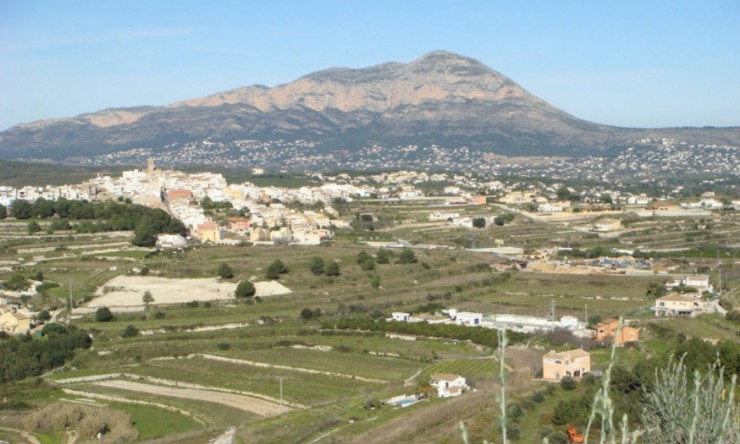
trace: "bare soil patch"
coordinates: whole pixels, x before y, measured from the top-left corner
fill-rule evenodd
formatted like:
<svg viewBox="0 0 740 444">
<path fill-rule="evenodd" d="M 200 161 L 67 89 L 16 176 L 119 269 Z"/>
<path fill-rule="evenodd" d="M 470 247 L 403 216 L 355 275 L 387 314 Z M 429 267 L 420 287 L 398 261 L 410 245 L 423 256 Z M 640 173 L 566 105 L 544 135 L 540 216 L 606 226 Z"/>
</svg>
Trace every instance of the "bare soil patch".
<svg viewBox="0 0 740 444">
<path fill-rule="evenodd" d="M 95 385 L 112 388 L 132 391 L 160 396 L 179 398 L 215 403 L 263 416 L 274 416 L 291 411 L 289 407 L 275 403 L 242 395 L 198 389 L 166 387 L 129 381 L 117 380 L 112 381 L 106 381 L 96 382 Z"/>
<path fill-rule="evenodd" d="M 130 311 L 141 310 L 145 308 L 142 298 L 145 292 L 149 290 L 154 300 L 153 305 L 162 305 L 183 303 L 193 301 L 206 302 L 204 301 L 235 300 L 234 294 L 237 283 L 225 281 L 215 278 L 189 279 L 174 279 L 150 276 L 131 276 L 121 275 L 110 280 L 96 290 L 94 299 L 83 308 L 74 310 L 78 312 L 87 312 L 105 306 L 114 311 Z M 275 281 L 255 282 L 256 296 L 266 297 L 292 293 L 290 289 Z"/>
</svg>

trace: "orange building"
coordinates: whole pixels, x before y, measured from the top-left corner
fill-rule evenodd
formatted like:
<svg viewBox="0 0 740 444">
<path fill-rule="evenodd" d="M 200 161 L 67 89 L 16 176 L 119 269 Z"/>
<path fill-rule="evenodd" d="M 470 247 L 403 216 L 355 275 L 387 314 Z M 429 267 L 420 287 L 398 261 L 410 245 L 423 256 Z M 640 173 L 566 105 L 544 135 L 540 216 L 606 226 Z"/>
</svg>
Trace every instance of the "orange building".
<svg viewBox="0 0 740 444">
<path fill-rule="evenodd" d="M 183 189 L 171 189 L 173 190 L 169 190 L 168 195 L 169 199 L 173 200 L 174 199 L 190 199 L 193 197 L 193 193 L 189 190 Z"/>
<path fill-rule="evenodd" d="M 203 242 L 209 242 L 216 243 L 222 240 L 223 236 L 223 232 L 219 229 L 216 222 L 211 221 L 203 223 L 197 226 L 197 234 L 199 239 Z"/>
<path fill-rule="evenodd" d="M 593 339 L 600 341 L 610 340 L 614 339 L 618 347 L 624 344 L 624 343 L 638 341 L 639 339 L 639 330 L 636 328 L 624 325 L 618 335 L 619 323 L 616 319 L 606 319 L 595 325 L 594 330 Z"/>
</svg>

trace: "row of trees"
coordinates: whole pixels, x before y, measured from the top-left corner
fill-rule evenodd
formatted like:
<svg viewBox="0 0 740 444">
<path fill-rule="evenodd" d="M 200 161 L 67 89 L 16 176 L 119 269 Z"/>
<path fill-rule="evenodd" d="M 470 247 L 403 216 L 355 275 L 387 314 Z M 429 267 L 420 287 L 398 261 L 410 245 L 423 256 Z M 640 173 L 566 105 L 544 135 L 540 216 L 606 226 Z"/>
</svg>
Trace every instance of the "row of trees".
<svg viewBox="0 0 740 444">
<path fill-rule="evenodd" d="M 155 246 L 157 233 L 165 233 L 185 235 L 187 231 L 183 223 L 172 217 L 163 210 L 149 208 L 141 205 L 116 202 L 93 202 L 62 199 L 52 201 L 40 198 L 32 203 L 22 200 L 14 201 L 10 208 L 10 215 L 18 219 L 28 219 L 33 218 L 44 219 L 55 218 L 49 227 L 52 231 L 69 229 L 74 228 L 76 232 L 89 233 L 105 231 L 123 231 L 134 230 L 133 244 L 141 246 Z M 29 225 L 29 233 L 39 232 L 41 227 L 33 220 Z M 68 220 L 81 221 L 73 227 Z M 96 223 L 90 222 L 96 219 Z"/>
</svg>

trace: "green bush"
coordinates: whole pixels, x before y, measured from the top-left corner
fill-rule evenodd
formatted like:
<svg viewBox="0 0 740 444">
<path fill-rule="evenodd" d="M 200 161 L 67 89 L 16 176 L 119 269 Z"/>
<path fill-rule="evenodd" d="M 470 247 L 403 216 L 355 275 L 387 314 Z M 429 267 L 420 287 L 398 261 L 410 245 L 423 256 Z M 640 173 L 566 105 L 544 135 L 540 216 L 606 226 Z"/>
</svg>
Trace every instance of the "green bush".
<svg viewBox="0 0 740 444">
<path fill-rule="evenodd" d="M 236 288 L 235 295 L 238 298 L 247 298 L 252 297 L 256 294 L 256 289 L 253 283 L 247 280 L 243 281 L 240 281 Z"/>
<path fill-rule="evenodd" d="M 110 309 L 107 307 L 101 307 L 97 309 L 95 314 L 95 318 L 97 322 L 108 322 L 114 320 L 114 316 Z"/>
<path fill-rule="evenodd" d="M 312 258 L 309 264 L 309 268 L 311 272 L 315 275 L 320 275 L 324 273 L 324 269 L 325 263 L 323 258 L 317 256 Z"/>
<path fill-rule="evenodd" d="M 567 377 L 562 378 L 560 382 L 561 387 L 562 389 L 567 391 L 571 391 L 576 389 L 578 385 L 576 380 L 569 376 L 565 376 Z"/>
<path fill-rule="evenodd" d="M 229 265 L 225 263 L 221 263 L 218 268 L 217 271 L 217 275 L 222 279 L 229 279 L 233 277 L 234 275 L 233 269 Z"/>
<path fill-rule="evenodd" d="M 139 331 L 136 327 L 132 325 L 128 325 L 125 329 L 121 336 L 123 338 L 127 338 L 134 337 L 139 335 Z"/>
</svg>

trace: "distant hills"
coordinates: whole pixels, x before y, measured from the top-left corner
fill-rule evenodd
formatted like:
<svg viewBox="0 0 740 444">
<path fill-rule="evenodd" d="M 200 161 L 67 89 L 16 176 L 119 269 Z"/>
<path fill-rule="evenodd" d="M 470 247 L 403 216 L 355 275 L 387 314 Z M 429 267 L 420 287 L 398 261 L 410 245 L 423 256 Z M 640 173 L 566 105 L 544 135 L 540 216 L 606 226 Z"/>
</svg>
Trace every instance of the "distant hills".
<svg viewBox="0 0 740 444">
<path fill-rule="evenodd" d="M 88 157 L 140 148 L 155 152 L 172 145 L 210 141 L 225 143 L 237 140 L 309 140 L 320 151 L 352 151 L 374 145 L 390 148 L 409 144 L 436 145 L 446 148 L 467 147 L 480 151 L 512 156 L 548 155 L 555 156 L 581 156 L 620 150 L 637 138 L 658 137 L 678 138 L 691 143 L 740 145 L 740 127 L 718 128 L 631 129 L 595 124 L 575 117 L 534 96 L 510 79 L 476 60 L 449 52 L 435 51 L 409 63 L 386 63 L 362 69 L 333 68 L 313 73 L 277 87 L 249 86 L 160 107 L 113 108 L 75 117 L 38 121 L 16 126 L 0 133 L 0 159 L 45 159 L 77 163 Z"/>
</svg>

